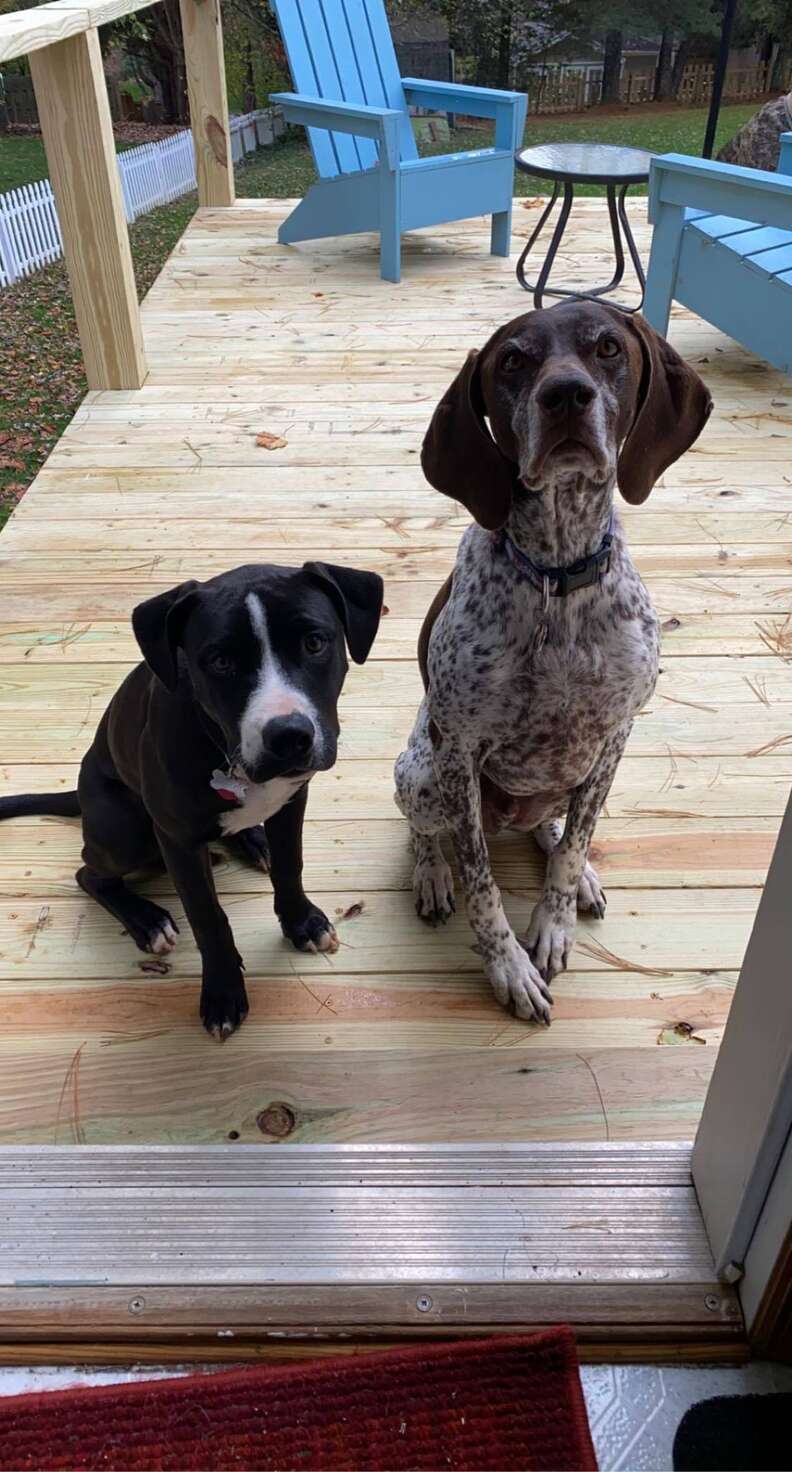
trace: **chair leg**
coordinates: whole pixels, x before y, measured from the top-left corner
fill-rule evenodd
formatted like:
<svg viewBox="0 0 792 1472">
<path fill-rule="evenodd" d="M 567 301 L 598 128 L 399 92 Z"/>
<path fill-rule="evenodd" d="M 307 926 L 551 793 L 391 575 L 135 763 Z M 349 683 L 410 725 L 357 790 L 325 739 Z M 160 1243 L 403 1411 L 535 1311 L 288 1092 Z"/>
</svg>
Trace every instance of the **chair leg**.
<svg viewBox="0 0 792 1472">
<path fill-rule="evenodd" d="M 503 257 L 508 257 L 510 253 L 510 247 L 512 216 L 512 210 L 510 206 L 507 210 L 493 214 L 491 220 L 491 254 Z"/>
<path fill-rule="evenodd" d="M 643 308 L 644 317 L 654 329 L 664 337 L 667 333 L 677 272 L 682 233 L 684 226 L 684 211 L 680 208 L 663 205 L 654 226 Z"/>
<path fill-rule="evenodd" d="M 401 182 L 399 169 L 389 169 L 381 161 L 380 168 L 380 274 L 382 279 L 396 283 L 400 283 L 401 249 Z"/>
</svg>

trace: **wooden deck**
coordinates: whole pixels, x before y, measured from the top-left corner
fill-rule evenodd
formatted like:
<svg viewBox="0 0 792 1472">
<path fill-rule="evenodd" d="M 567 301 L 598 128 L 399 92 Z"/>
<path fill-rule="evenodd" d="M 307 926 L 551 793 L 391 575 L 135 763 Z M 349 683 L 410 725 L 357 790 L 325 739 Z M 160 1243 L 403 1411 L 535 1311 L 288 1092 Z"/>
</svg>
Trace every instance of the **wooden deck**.
<svg viewBox="0 0 792 1472">
<path fill-rule="evenodd" d="M 792 384 L 683 311 L 674 316 L 671 340 L 700 367 L 714 394 L 716 410 L 700 443 L 669 472 L 644 508 L 622 508 L 635 555 L 664 621 L 665 645 L 658 691 L 637 724 L 594 843 L 610 898 L 606 922 L 581 924 L 570 971 L 556 982 L 555 1022 L 548 1032 L 509 1018 L 489 995 L 464 917 L 435 935 L 413 917 L 406 827 L 393 807 L 391 765 L 409 731 L 420 689 L 414 649 L 422 614 L 450 565 L 466 516 L 422 482 L 418 447 L 432 408 L 469 348 L 527 305 L 508 262 L 488 258 L 485 221 L 414 235 L 406 243 L 403 285 L 380 283 L 374 243 L 366 238 L 283 249 L 273 237 L 288 202 L 253 201 L 199 214 L 147 299 L 143 320 L 151 375 L 140 393 L 91 393 L 0 539 L 0 792 L 73 785 L 78 761 L 108 698 L 136 654 L 128 619 L 134 602 L 191 575 L 199 578 L 250 559 L 296 561 L 317 556 L 378 569 L 385 577 L 387 614 L 372 661 L 351 673 L 343 703 L 342 760 L 312 787 L 307 842 L 308 891 L 337 919 L 343 944 L 336 958 L 298 956 L 283 945 L 263 881 L 225 862 L 215 873 L 248 967 L 251 1015 L 241 1032 L 221 1048 L 197 1024 L 198 954 L 185 930 L 169 976 L 151 976 L 117 926 L 77 891 L 78 825 L 54 820 L 17 821 L 0 828 L 0 1143 L 105 1143 L 263 1141 L 653 1140 L 692 1137 L 792 776 L 792 638 L 783 632 L 792 599 Z M 516 836 L 497 842 L 494 864 L 515 924 L 526 925 L 540 869 L 530 842 Z M 596 202 L 582 208 L 559 269 L 583 282 L 604 275 L 607 219 Z M 288 447 L 271 453 L 254 442 L 261 429 L 284 435 Z M 518 233 L 534 218 L 517 207 Z"/>
</svg>

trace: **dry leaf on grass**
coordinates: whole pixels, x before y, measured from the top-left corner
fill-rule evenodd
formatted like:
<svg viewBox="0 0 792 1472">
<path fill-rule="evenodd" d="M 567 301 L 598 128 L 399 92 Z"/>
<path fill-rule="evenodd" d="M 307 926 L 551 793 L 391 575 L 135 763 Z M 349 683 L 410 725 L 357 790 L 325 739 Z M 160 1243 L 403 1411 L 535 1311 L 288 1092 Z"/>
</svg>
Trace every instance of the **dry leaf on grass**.
<svg viewBox="0 0 792 1472">
<path fill-rule="evenodd" d="M 657 1045 L 678 1045 L 684 1043 L 695 1043 L 701 1045 L 706 1045 L 706 1039 L 694 1033 L 693 1026 L 686 1022 L 680 1022 L 661 1030 L 657 1038 Z"/>
<path fill-rule="evenodd" d="M 281 449 L 287 447 L 288 441 L 281 436 L 265 431 L 257 433 L 255 442 L 257 446 L 271 450 Z"/>
</svg>

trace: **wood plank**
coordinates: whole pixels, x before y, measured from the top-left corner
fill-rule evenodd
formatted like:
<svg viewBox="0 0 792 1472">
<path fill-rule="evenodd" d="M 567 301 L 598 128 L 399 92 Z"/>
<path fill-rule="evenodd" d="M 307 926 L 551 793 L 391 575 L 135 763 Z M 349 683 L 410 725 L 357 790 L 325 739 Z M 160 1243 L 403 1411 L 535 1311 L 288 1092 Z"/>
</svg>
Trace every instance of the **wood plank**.
<svg viewBox="0 0 792 1472">
<path fill-rule="evenodd" d="M 668 817 L 600 817 L 591 856 L 605 888 L 756 887 L 763 883 L 777 836 L 779 817 Z M 334 802 L 311 799 L 304 844 L 307 882 L 326 892 L 375 887 L 381 890 L 410 889 L 414 862 L 398 814 L 388 815 L 387 773 L 383 773 L 382 816 L 364 815 L 367 865 L 362 872 L 356 842 L 360 834 L 360 818 L 344 817 L 345 801 L 340 789 Z M 30 818 L 5 824 L 0 843 L 0 894 L 32 897 L 75 894 L 74 873 L 78 866 L 81 843 L 79 824 L 74 820 Z M 540 884 L 546 862 L 534 844 L 522 834 L 502 834 L 490 846 L 497 883 L 507 889 Z M 217 847 L 214 877 L 219 894 L 250 892 L 252 874 L 224 856 Z M 46 767 L 40 780 L 57 786 L 61 769 Z M 147 883 L 147 893 L 165 893 L 165 877 Z M 25 787 L 28 768 L 10 778 Z"/>
<path fill-rule="evenodd" d="M 31 54 L 30 65 L 53 192 L 55 198 L 88 384 L 92 389 L 139 388 L 147 373 L 139 311 L 98 32 L 90 30 Z"/>
<path fill-rule="evenodd" d="M 479 1289 L 421 1281 L 407 1288 L 281 1288 L 240 1287 L 181 1289 L 138 1283 L 145 1316 L 143 1326 L 129 1308 L 129 1289 L 20 1287 L 0 1291 L 0 1318 L 6 1343 L 27 1343 L 42 1339 L 72 1340 L 98 1335 L 112 1342 L 132 1341 L 144 1328 L 148 1341 L 222 1334 L 232 1322 L 234 1338 L 348 1338 L 356 1333 L 420 1333 L 421 1338 L 529 1331 L 563 1320 L 584 1329 L 587 1339 L 642 1338 L 659 1343 L 684 1342 L 685 1337 L 743 1341 L 743 1329 L 735 1292 L 707 1280 L 679 1286 L 623 1284 L 616 1292 L 612 1284 L 571 1285 L 565 1293 L 555 1285 L 487 1284 Z M 429 1312 L 418 1310 L 417 1298 L 431 1300 Z M 708 1308 L 705 1299 L 714 1298 L 715 1308 Z"/>
<path fill-rule="evenodd" d="M 66 623 L 53 618 L 48 601 L 32 622 L 0 622 L 0 665 L 62 664 L 67 652 L 70 664 L 116 664 L 130 668 L 139 658 L 140 652 L 128 621 L 98 618 Z M 792 619 L 721 613 L 713 613 L 666 619 L 662 634 L 664 655 L 694 660 L 709 659 L 717 655 L 766 656 L 769 649 L 781 651 L 775 657 L 784 658 L 785 643 L 792 645 Z M 414 662 L 422 618 L 396 618 L 388 614 L 380 626 L 375 646 L 377 659 Z"/>
<path fill-rule="evenodd" d="M 301 974 L 308 978 L 412 972 L 438 976 L 482 973 L 465 917 L 461 913 L 437 931 L 416 921 L 411 894 L 368 889 L 361 914 L 359 888 L 350 892 L 313 893 L 313 900 L 335 920 L 341 944 L 337 955 L 300 955 L 298 960 L 283 940 L 276 922 L 261 923 L 266 911 L 258 892 L 225 897 L 225 907 L 250 976 L 273 977 Z M 659 978 L 677 970 L 739 969 L 760 896 L 752 889 L 708 889 L 703 892 L 619 890 L 612 892 L 604 922 L 580 918 L 577 942 L 570 959 L 570 972 L 642 969 Z M 112 917 L 82 896 L 52 900 L 45 905 L 16 897 L 0 907 L 0 985 L 20 976 L 67 980 L 77 972 L 83 980 L 122 976 L 140 978 L 140 957 Z M 179 905 L 173 915 L 185 934 L 168 962 L 173 978 L 199 976 L 201 963 Z M 538 892 L 519 889 L 505 895 L 506 910 L 518 933 L 525 932 Z"/>
<path fill-rule="evenodd" d="M 230 206 L 234 204 L 235 191 L 230 139 L 221 17 L 219 0 L 179 0 L 182 28 L 191 125 L 194 141 L 199 204 L 203 206 Z"/>
<path fill-rule="evenodd" d="M 58 1036 L 57 1030 L 6 1040 L 0 1084 L 0 1140 L 4 1144 L 217 1144 L 229 1140 L 261 1144 L 281 1142 L 285 1131 L 292 1143 L 481 1142 L 691 1140 L 718 1050 L 710 1045 L 620 1047 L 612 1038 L 604 1047 L 537 1049 L 533 1055 L 497 1047 L 425 1052 L 409 1048 L 294 1051 L 270 1048 L 261 1062 L 266 1029 L 245 1027 L 224 1046 L 211 1043 L 197 1021 L 197 993 L 195 987 L 182 1029 L 160 1029 L 154 1013 L 143 1031 Z"/>
<path fill-rule="evenodd" d="M 605 817 L 633 820 L 683 820 L 685 832 L 697 833 L 700 819 L 763 816 L 775 819 L 777 827 L 784 812 L 792 779 L 792 752 L 788 746 L 757 758 L 705 756 L 670 758 L 667 750 L 658 758 L 627 755 L 620 764 L 606 806 Z M 381 759 L 344 760 L 335 771 L 318 777 L 312 784 L 309 806 L 310 818 L 366 822 L 371 819 L 393 820 L 396 811 L 393 801 L 393 764 L 391 756 Z M 30 761 L 26 751 L 19 762 L 0 764 L 0 794 L 74 789 L 78 770 L 77 762 Z M 358 871 L 363 878 L 366 867 L 358 862 Z"/>
<path fill-rule="evenodd" d="M 9 60 L 47 48 L 68 38 L 86 31 L 92 23 L 86 5 L 43 4 L 0 16 L 0 62 Z"/>
</svg>

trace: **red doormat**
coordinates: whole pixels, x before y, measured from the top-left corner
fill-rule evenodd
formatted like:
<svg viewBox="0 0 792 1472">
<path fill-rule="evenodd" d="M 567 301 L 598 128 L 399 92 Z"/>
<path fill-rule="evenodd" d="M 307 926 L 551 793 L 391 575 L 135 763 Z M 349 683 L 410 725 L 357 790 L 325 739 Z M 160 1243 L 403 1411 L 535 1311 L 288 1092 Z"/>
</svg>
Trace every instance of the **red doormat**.
<svg viewBox="0 0 792 1472">
<path fill-rule="evenodd" d="M 344 1468 L 349 1472 L 467 1469 L 471 1472 L 539 1472 L 597 1472 L 571 1329 L 558 1327 L 535 1335 L 414 1347 L 368 1355 L 121 1385 L 0 1398 L 0 1469 L 48 1471 L 52 1469 L 134 1469 L 138 1472 L 249 1469 L 253 1472 L 313 1472 Z"/>
</svg>

